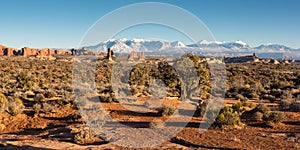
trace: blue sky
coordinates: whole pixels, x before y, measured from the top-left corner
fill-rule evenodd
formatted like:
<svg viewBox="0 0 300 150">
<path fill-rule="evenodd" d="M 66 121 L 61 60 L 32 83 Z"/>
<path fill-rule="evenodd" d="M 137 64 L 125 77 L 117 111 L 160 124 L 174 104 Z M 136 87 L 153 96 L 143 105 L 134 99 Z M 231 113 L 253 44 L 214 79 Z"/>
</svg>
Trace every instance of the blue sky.
<svg viewBox="0 0 300 150">
<path fill-rule="evenodd" d="M 0 0 L 1 11 L 0 16 L 1 21 L 0 26 L 0 44 L 18 48 L 26 46 L 35 47 L 62 47 L 66 48 L 77 47 L 87 30 L 100 18 L 106 14 L 120 7 L 140 2 L 145 2 L 147 1 L 127 0 L 118 0 L 106 1 L 96 0 L 4 0 Z M 168 1 L 151 1 L 154 2 L 160 2 L 172 4 L 183 8 L 200 18 L 212 32 L 217 40 L 224 41 L 230 41 L 241 40 L 247 43 L 251 46 L 257 46 L 261 44 L 274 43 L 282 44 L 296 48 L 300 48 L 300 14 L 299 12 L 300 0 L 200 0 L 180 1 L 170 0 Z M 174 36 L 168 40 L 173 40 Z"/>
</svg>

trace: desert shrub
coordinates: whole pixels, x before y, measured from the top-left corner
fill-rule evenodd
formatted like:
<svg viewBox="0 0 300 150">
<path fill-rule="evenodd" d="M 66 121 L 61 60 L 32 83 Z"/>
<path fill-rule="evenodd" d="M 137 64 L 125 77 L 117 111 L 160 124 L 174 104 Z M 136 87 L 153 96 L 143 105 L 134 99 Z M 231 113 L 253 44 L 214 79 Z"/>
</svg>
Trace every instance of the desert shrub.
<svg viewBox="0 0 300 150">
<path fill-rule="evenodd" d="M 19 73 L 16 78 L 17 80 L 18 86 L 22 88 L 28 89 L 32 87 L 34 84 L 34 80 L 33 76 L 30 75 L 28 71 L 23 71 L 19 72 Z"/>
<path fill-rule="evenodd" d="M 283 100 L 292 100 L 293 99 L 293 95 L 291 91 L 289 90 L 284 90 L 284 92 L 283 90 L 280 98 Z"/>
<path fill-rule="evenodd" d="M 279 89 L 283 88 L 286 84 L 284 81 L 276 80 L 271 84 L 271 88 L 274 89 Z"/>
<path fill-rule="evenodd" d="M 215 121 L 214 124 L 215 127 L 219 127 L 232 126 L 236 126 L 240 125 L 241 121 L 240 120 L 240 116 L 239 112 L 236 111 L 231 107 L 226 106 L 228 107 L 223 107 L 220 112 Z"/>
<path fill-rule="evenodd" d="M 84 145 L 85 144 L 93 143 L 95 141 L 96 135 L 93 131 L 88 128 L 84 128 L 86 129 L 80 129 L 79 133 L 77 133 L 74 137 L 74 139 L 75 143 Z"/>
<path fill-rule="evenodd" d="M 253 99 L 259 99 L 259 95 L 255 92 L 253 91 L 248 94 L 247 95 L 248 98 Z"/>
<path fill-rule="evenodd" d="M 266 99 L 270 101 L 272 103 L 276 101 L 276 97 L 272 95 L 266 94 L 265 94 L 261 96 L 262 99 Z"/>
<path fill-rule="evenodd" d="M 237 112 L 241 115 L 245 110 L 244 106 L 243 108 L 244 104 L 242 102 L 239 102 L 235 103 L 232 107 L 233 111 Z"/>
<path fill-rule="evenodd" d="M 271 109 L 264 104 L 258 104 L 254 109 L 253 111 L 255 112 L 259 112 L 263 114 L 268 114 L 270 110 Z"/>
<path fill-rule="evenodd" d="M 12 115 L 14 116 L 19 114 L 23 112 L 23 110 L 25 107 L 23 104 L 22 100 L 18 98 L 16 98 L 8 104 L 8 108 L 7 112 Z"/>
<path fill-rule="evenodd" d="M 81 113 L 77 111 L 76 112 L 68 117 L 70 120 L 75 121 L 81 119 L 82 119 Z"/>
<path fill-rule="evenodd" d="M 273 124 L 276 124 L 282 122 L 285 118 L 285 116 L 283 112 L 273 112 L 269 113 L 270 114 L 264 116 L 263 119 L 266 124 L 273 126 Z"/>
<path fill-rule="evenodd" d="M 42 110 L 41 104 L 35 104 L 33 105 L 33 109 L 35 113 L 36 114 L 38 114 L 43 111 Z"/>
<path fill-rule="evenodd" d="M 44 96 L 47 98 L 52 98 L 57 96 L 57 93 L 53 90 L 47 90 L 46 92 L 45 90 Z"/>
<path fill-rule="evenodd" d="M 203 117 L 205 113 L 208 103 L 207 101 L 199 101 L 199 104 L 198 104 L 196 113 L 199 113 L 197 114 L 199 117 Z"/>
<path fill-rule="evenodd" d="M 7 107 L 8 101 L 5 95 L 1 93 L 0 94 L 0 113 L 4 112 L 5 111 Z"/>
<path fill-rule="evenodd" d="M 161 112 L 162 116 L 170 116 L 174 114 L 176 110 L 176 108 L 174 107 L 168 106 L 164 106 L 160 112 Z"/>
<path fill-rule="evenodd" d="M 44 113 L 53 112 L 55 110 L 55 106 L 54 106 L 51 104 L 46 103 L 42 103 L 42 109 Z"/>
<path fill-rule="evenodd" d="M 38 114 L 42 113 L 46 113 L 53 112 L 56 108 L 56 107 L 50 104 L 46 103 L 41 103 L 43 104 L 35 104 L 33 105 L 33 109 L 35 113 L 35 114 L 39 115 Z"/>
<path fill-rule="evenodd" d="M 286 111 L 299 112 L 300 110 L 300 103 L 298 103 L 292 100 L 282 100 L 280 103 L 280 110 Z"/>
<path fill-rule="evenodd" d="M 253 119 L 257 121 L 262 121 L 262 120 L 264 116 L 264 114 L 260 112 L 258 112 L 258 111 L 253 114 Z"/>
<path fill-rule="evenodd" d="M 270 92 L 270 94 L 274 96 L 276 98 L 281 98 L 282 94 L 282 90 L 280 89 L 272 89 Z"/>
<path fill-rule="evenodd" d="M 34 98 L 35 103 L 36 102 L 40 102 L 44 100 L 45 98 L 45 96 L 41 93 L 39 93 L 35 95 Z"/>
<path fill-rule="evenodd" d="M 280 110 L 286 111 L 289 110 L 290 106 L 292 103 L 292 101 L 290 100 L 282 100 L 282 102 L 281 100 L 279 104 L 280 108 L 279 106 Z"/>
<path fill-rule="evenodd" d="M 237 94 L 235 97 L 237 101 L 238 100 L 243 101 L 247 99 L 241 94 Z"/>
<path fill-rule="evenodd" d="M 300 112 L 300 103 L 294 102 L 290 104 L 292 105 L 289 106 L 289 110 L 293 112 Z"/>
</svg>

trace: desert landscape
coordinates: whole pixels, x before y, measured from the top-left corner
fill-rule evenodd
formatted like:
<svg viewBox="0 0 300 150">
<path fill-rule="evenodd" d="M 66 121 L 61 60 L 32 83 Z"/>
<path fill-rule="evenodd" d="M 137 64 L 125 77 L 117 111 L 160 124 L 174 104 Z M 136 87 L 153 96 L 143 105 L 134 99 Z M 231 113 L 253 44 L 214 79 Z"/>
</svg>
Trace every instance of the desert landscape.
<svg viewBox="0 0 300 150">
<path fill-rule="evenodd" d="M 122 136 L 107 137 L 96 134 L 87 126 L 79 108 L 83 106 L 102 104 L 97 109 L 104 111 L 115 121 L 132 128 L 149 129 L 172 128 L 176 123 L 164 123 L 169 117 L 174 116 L 180 118 L 187 110 L 181 108 L 177 109 L 182 100 L 182 81 L 170 63 L 177 64 L 176 60 L 172 59 L 168 62 L 164 59 L 153 59 L 145 57 L 143 53 L 132 53 L 126 57 L 127 62 L 133 61 L 137 62 L 129 73 L 127 98 L 121 97 L 113 89 L 111 83 L 111 73 L 116 60 L 112 50 L 102 54 L 94 54 L 83 51 L 80 55 L 72 52 L 75 50 L 66 50 L 62 53 L 49 52 L 43 55 L 39 50 L 30 55 L 23 55 L 27 52 L 22 50 L 16 55 L 6 55 L 9 48 L 2 46 L 2 53 L 0 57 L 0 74 L 1 78 L 0 97 L 0 149 L 138 149 L 120 146 L 113 142 L 122 141 Z M 192 62 L 199 78 L 199 83 L 193 83 L 199 86 L 200 92 L 192 91 L 187 91 L 187 98 L 190 99 L 195 109 L 189 121 L 177 135 L 155 146 L 141 149 L 300 149 L 300 81 L 299 62 L 265 59 L 252 55 L 238 57 L 222 58 L 219 63 L 224 63 L 226 67 L 226 87 L 225 98 L 222 104 L 222 108 L 219 113 L 209 109 L 206 119 L 215 115 L 216 119 L 209 129 L 203 133 L 199 133 L 199 126 L 204 117 L 208 101 L 213 94 L 208 63 L 214 59 L 202 57 L 192 54 L 186 54 L 179 58 L 189 58 Z M 89 56 L 96 60 L 95 76 L 97 99 L 89 95 L 83 95 L 79 98 L 72 84 L 72 73 L 76 59 Z M 167 86 L 164 97 L 155 96 L 151 91 L 150 85 L 155 79 L 159 79 Z M 133 104 L 138 108 L 143 109 L 147 112 L 139 112 L 128 110 L 124 105 L 124 98 L 127 104 Z M 145 133 L 141 132 L 137 134 L 130 133 L 138 138 Z M 103 126 L 103 130 L 109 130 L 109 127 Z M 154 105 L 157 101 L 161 101 L 160 105 Z"/>
<path fill-rule="evenodd" d="M 70 0 L 1 0 L 0 49 L 0 150 L 128 150 L 188 150 L 193 149 L 240 150 L 300 150 L 300 22 L 299 11 L 300 1 L 292 0 L 253 0 L 249 1 L 233 0 L 195 0 L 183 1 L 161 0 L 132 0 L 128 1 Z"/>
</svg>

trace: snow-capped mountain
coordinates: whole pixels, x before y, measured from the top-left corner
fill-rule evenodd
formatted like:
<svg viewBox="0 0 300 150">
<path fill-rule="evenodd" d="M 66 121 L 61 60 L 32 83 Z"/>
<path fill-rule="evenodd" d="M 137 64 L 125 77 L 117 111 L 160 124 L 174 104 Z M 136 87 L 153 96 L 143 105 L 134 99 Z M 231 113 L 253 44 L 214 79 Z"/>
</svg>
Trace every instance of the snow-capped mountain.
<svg viewBox="0 0 300 150">
<path fill-rule="evenodd" d="M 285 51 L 283 52 L 289 51 L 293 51 L 293 49 L 289 47 L 283 45 L 275 44 L 268 44 L 264 45 L 260 45 L 260 46 L 254 48 L 254 49 L 261 50 L 265 52 L 280 52 Z"/>
<path fill-rule="evenodd" d="M 133 39 L 132 40 L 126 39 L 112 39 L 102 42 L 97 45 L 93 46 L 88 46 L 87 49 L 93 50 L 99 52 L 106 52 L 109 47 L 118 53 L 130 53 L 131 51 L 142 52 L 149 52 L 165 54 L 166 53 L 184 53 L 189 52 L 203 54 L 225 54 L 234 55 L 245 54 L 258 53 L 256 54 L 263 53 L 278 53 L 279 55 L 283 55 L 287 53 L 294 53 L 298 56 L 300 53 L 300 49 L 295 49 L 282 45 L 275 44 L 261 45 L 257 47 L 251 47 L 246 43 L 242 41 L 238 40 L 233 42 L 215 41 L 209 41 L 203 40 L 193 44 L 187 45 L 180 41 L 169 42 L 157 40 Z"/>
<path fill-rule="evenodd" d="M 137 39 L 130 40 L 124 39 L 120 39 L 116 40 L 114 39 L 110 39 L 110 40 L 99 43 L 98 45 L 86 47 L 89 49 L 96 50 L 94 51 L 100 52 L 104 52 L 109 48 L 113 49 L 115 52 L 126 53 L 131 53 L 129 52 L 134 51 L 138 52 L 140 51 L 147 52 L 154 52 L 159 51 L 163 49 L 172 47 L 172 45 L 170 42 L 158 41 L 151 40 Z"/>
<path fill-rule="evenodd" d="M 183 43 L 179 41 L 174 41 L 176 42 L 171 42 L 171 46 L 174 47 L 182 47 L 180 48 L 185 47 L 186 47 L 184 43 L 183 45 Z"/>
</svg>

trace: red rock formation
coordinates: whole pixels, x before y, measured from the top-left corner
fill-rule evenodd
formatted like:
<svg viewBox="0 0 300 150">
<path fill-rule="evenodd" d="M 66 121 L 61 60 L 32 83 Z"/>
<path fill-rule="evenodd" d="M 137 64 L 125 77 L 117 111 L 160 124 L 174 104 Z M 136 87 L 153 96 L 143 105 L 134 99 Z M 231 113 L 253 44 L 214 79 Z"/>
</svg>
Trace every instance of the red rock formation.
<svg viewBox="0 0 300 150">
<path fill-rule="evenodd" d="M 0 46 L 0 56 L 3 56 L 4 54 L 4 50 L 5 46 L 1 45 Z"/>
<path fill-rule="evenodd" d="M 106 57 L 107 56 L 107 52 L 102 52 L 97 55 L 100 57 Z"/>
<path fill-rule="evenodd" d="M 114 55 L 113 50 L 112 50 L 109 48 L 108 47 L 107 58 L 109 61 L 112 61 L 112 56 Z"/>
<path fill-rule="evenodd" d="M 0 46 L 0 56 L 6 56 L 10 57 L 16 55 L 20 54 L 19 53 L 19 51 L 17 49 L 8 47 L 1 45 Z"/>
<path fill-rule="evenodd" d="M 14 54 L 18 54 L 17 53 L 16 49 L 7 47 L 5 48 L 4 49 L 4 56 L 6 56 L 10 57 L 16 55 Z"/>
<path fill-rule="evenodd" d="M 28 48 L 30 47 L 25 47 L 21 49 L 21 53 L 23 53 L 21 55 L 25 57 L 29 56 L 33 56 L 36 55 L 36 51 L 33 49 Z"/>
<path fill-rule="evenodd" d="M 54 54 L 57 55 L 72 55 L 72 52 L 69 50 L 54 50 Z"/>
<path fill-rule="evenodd" d="M 6 56 L 10 57 L 13 56 L 18 56 L 29 57 L 33 56 L 41 58 L 49 58 L 53 56 L 54 54 L 59 55 L 70 55 L 73 53 L 69 50 L 54 50 L 47 48 L 41 49 L 37 49 L 26 47 L 25 47 L 20 50 L 14 49 L 16 48 L 11 48 L 1 45 L 0 46 L 0 56 Z M 89 51 L 86 53 L 91 54 L 91 52 Z"/>
<path fill-rule="evenodd" d="M 139 57 L 139 61 L 145 61 L 145 56 L 144 52 L 141 52 Z"/>
<path fill-rule="evenodd" d="M 135 58 L 139 57 L 138 56 L 136 52 L 132 51 L 129 56 L 128 59 L 128 61 L 132 61 L 136 59 Z"/>
</svg>

